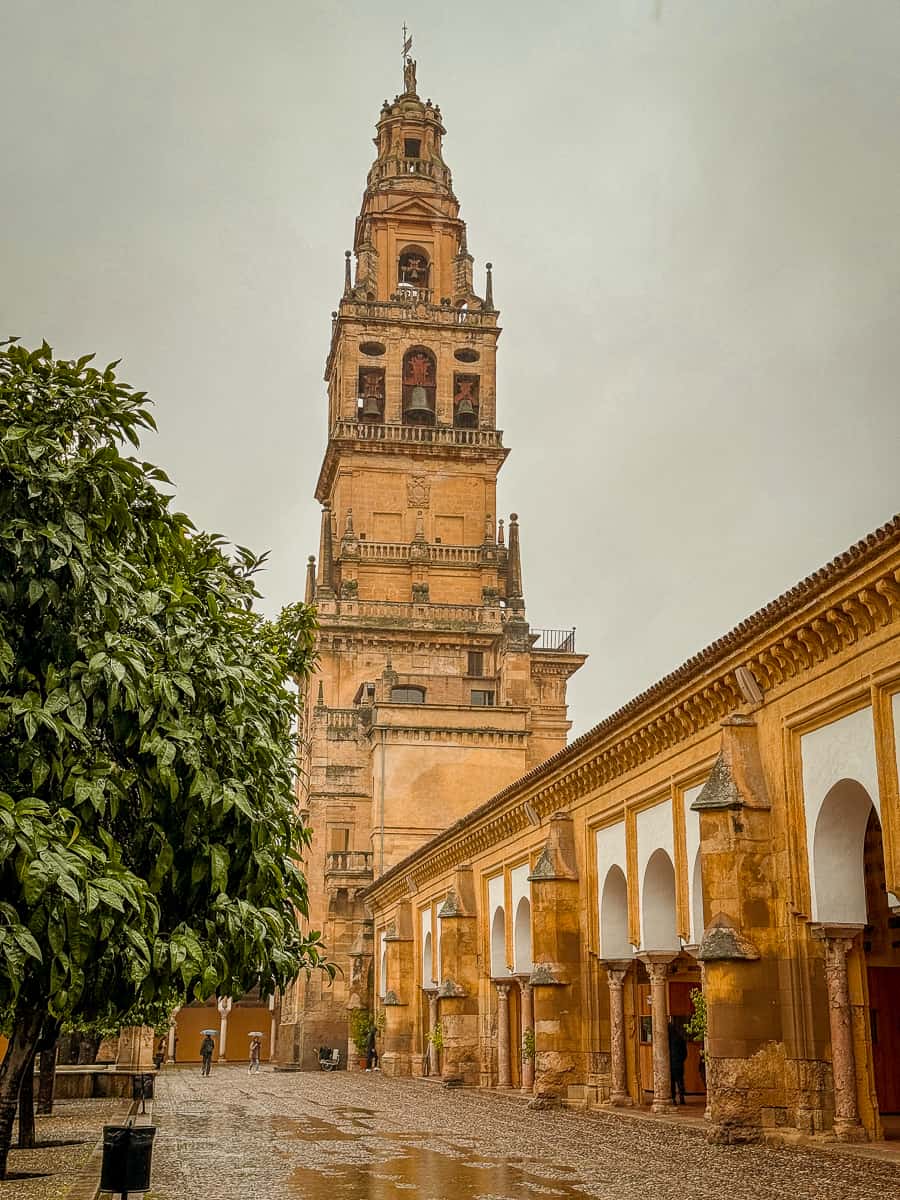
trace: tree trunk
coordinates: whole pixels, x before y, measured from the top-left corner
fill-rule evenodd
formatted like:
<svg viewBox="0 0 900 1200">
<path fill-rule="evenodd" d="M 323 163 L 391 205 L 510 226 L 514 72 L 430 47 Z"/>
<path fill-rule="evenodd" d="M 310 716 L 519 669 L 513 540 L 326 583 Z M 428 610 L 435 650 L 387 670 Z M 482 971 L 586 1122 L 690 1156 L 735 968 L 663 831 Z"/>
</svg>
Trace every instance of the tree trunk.
<svg viewBox="0 0 900 1200">
<path fill-rule="evenodd" d="M 21 1084 L 28 1066 L 32 1066 L 44 1016 L 41 1010 L 25 1009 L 17 1011 L 11 1036 L 4 1059 L 0 1065 L 0 1180 L 4 1179 Z"/>
<path fill-rule="evenodd" d="M 18 1114 L 18 1138 L 17 1145 L 19 1149 L 34 1149 L 35 1143 L 34 1069 L 35 1058 L 33 1054 L 24 1073 L 20 1086 Z"/>
<path fill-rule="evenodd" d="M 55 1040 L 50 1046 L 41 1049 L 39 1060 L 40 1066 L 37 1111 L 40 1115 L 52 1115 L 57 1057 L 57 1044 Z"/>
</svg>

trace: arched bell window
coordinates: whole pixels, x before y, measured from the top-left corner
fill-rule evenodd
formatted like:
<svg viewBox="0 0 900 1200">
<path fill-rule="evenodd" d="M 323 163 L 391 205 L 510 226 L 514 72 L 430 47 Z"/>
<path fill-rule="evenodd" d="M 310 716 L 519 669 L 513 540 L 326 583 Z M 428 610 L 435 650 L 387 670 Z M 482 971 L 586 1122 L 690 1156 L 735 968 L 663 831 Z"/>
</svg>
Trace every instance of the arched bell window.
<svg viewBox="0 0 900 1200">
<path fill-rule="evenodd" d="M 430 284 L 430 263 L 428 254 L 422 247 L 415 245 L 408 245 L 401 250 L 398 263 L 398 288 L 402 291 L 412 291 L 420 295 L 427 294 Z"/>
<path fill-rule="evenodd" d="M 403 421 L 412 424 L 435 424 L 436 361 L 434 355 L 424 347 L 416 346 L 407 351 L 403 360 L 402 385 Z"/>
<path fill-rule="evenodd" d="M 373 422 L 382 422 L 384 418 L 385 388 L 385 371 L 380 368 L 361 367 L 358 372 L 357 411 L 357 419 Z"/>
<path fill-rule="evenodd" d="M 478 426 L 479 406 L 479 376 L 456 374 L 454 378 L 454 392 L 453 415 L 454 426 L 464 428 L 473 428 Z"/>
</svg>

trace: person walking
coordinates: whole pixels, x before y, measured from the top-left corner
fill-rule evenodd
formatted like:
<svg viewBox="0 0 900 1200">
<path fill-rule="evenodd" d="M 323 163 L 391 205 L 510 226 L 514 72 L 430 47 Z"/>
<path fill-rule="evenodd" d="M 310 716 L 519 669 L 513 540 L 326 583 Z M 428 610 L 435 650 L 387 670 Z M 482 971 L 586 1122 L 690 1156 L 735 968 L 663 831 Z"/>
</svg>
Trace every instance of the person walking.
<svg viewBox="0 0 900 1200">
<path fill-rule="evenodd" d="M 671 1017 L 668 1026 L 668 1035 L 672 1102 L 686 1104 L 684 1074 L 687 1055 L 687 1044 L 683 1034 Z"/>
<path fill-rule="evenodd" d="M 376 1027 L 372 1025 L 369 1031 L 366 1044 L 367 1054 L 367 1062 L 366 1071 L 380 1071 L 379 1062 L 379 1056 L 376 1047 Z"/>
<path fill-rule="evenodd" d="M 206 1033 L 201 1044 L 200 1051 L 202 1062 L 201 1074 L 204 1076 L 209 1076 L 211 1072 L 211 1066 L 214 1049 L 214 1042 L 212 1037 Z"/>
<path fill-rule="evenodd" d="M 259 1037 L 255 1037 L 251 1040 L 250 1047 L 249 1064 L 248 1073 L 259 1072 L 260 1068 L 261 1043 Z"/>
</svg>

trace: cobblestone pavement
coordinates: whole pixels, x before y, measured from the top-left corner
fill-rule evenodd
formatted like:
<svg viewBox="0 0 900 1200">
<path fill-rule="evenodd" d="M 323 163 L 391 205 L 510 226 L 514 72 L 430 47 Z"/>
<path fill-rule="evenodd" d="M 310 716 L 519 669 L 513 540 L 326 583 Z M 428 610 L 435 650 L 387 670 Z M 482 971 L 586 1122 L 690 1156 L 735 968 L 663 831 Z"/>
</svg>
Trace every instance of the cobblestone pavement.
<svg viewBox="0 0 900 1200">
<path fill-rule="evenodd" d="M 474 1092 L 447 1091 L 435 1083 L 386 1079 L 377 1074 L 248 1073 L 245 1067 L 218 1067 L 204 1080 L 197 1069 L 168 1069 L 158 1081 L 154 1120 L 158 1127 L 150 1200 L 208 1197 L 218 1200 L 390 1200 L 536 1200 L 540 1198 L 630 1200 L 881 1200 L 900 1195 L 900 1165 L 846 1155 L 795 1149 L 711 1147 L 699 1132 L 665 1123 L 610 1115 L 528 1111 L 517 1099 Z"/>
<path fill-rule="evenodd" d="M 7 1181 L 0 1182 L 0 1200 L 59 1200 L 67 1195 L 80 1169 L 85 1165 L 100 1137 L 103 1124 L 124 1119 L 130 1105 L 119 1100 L 64 1100 L 55 1102 L 53 1116 L 37 1115 L 35 1120 L 36 1146 L 33 1150 L 17 1150 L 14 1142 L 9 1156 Z"/>
</svg>

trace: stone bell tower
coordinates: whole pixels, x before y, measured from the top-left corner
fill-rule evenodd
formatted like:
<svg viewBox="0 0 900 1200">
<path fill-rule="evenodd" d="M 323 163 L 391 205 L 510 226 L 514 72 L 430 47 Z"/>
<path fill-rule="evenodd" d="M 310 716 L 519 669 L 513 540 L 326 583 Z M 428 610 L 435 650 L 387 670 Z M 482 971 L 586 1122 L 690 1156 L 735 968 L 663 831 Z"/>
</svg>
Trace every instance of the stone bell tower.
<svg viewBox="0 0 900 1200">
<path fill-rule="evenodd" d="M 382 106 L 375 141 L 377 156 L 368 174 L 326 362 L 329 436 L 315 494 L 323 509 L 318 562 L 309 561 L 306 598 L 319 610 L 319 667 L 302 710 L 298 801 L 314 833 L 305 867 L 310 887 L 310 928 L 322 930 L 330 958 L 341 968 L 334 985 L 302 977 L 283 998 L 277 1055 L 281 1066 L 315 1067 L 318 1046 L 348 1048 L 348 1009 L 370 1005 L 371 931 L 357 894 L 361 887 L 565 744 L 567 732 L 566 684 L 585 657 L 575 653 L 574 630 L 531 630 L 525 616 L 518 520 L 497 521 L 496 479 L 507 454 L 496 420 L 495 362 L 500 330 L 488 262 L 482 295 L 476 294 L 471 253 L 443 151 L 445 131 L 440 108 L 417 94 L 415 62 L 404 58 L 404 92 Z"/>
</svg>

